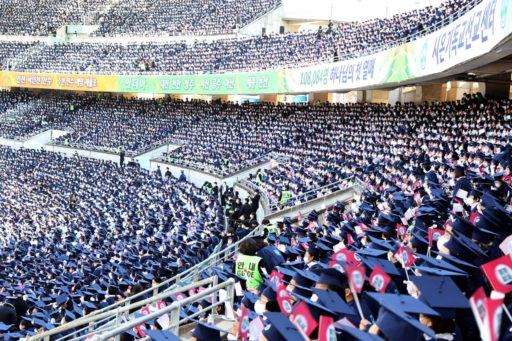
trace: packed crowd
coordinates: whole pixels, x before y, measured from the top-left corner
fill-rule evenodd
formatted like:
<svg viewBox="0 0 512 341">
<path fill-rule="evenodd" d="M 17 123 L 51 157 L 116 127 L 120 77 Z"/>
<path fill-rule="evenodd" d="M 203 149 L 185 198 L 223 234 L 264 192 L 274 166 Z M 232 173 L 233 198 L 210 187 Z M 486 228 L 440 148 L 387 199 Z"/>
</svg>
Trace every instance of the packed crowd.
<svg viewBox="0 0 512 341">
<path fill-rule="evenodd" d="M 103 1 L 99 0 L 76 0 L 72 1 L 62 0 L 29 0 L 25 1 L 9 0 L 5 0 L 0 3 L 0 34 L 5 35 L 28 35 L 43 36 L 56 33 L 57 29 L 64 25 L 79 24 L 84 24 L 87 19 L 87 15 L 93 13 L 102 6 Z"/>
<path fill-rule="evenodd" d="M 100 27 L 95 34 L 105 36 L 131 35 L 138 36 L 170 35 L 187 34 L 216 34 L 233 33 L 235 29 L 245 26 L 253 20 L 280 5 L 280 0 L 244 0 L 240 1 L 210 0 L 191 1 L 181 0 L 161 0 L 149 2 L 144 2 L 132 0 L 125 0 L 120 2 L 99 18 Z M 164 8 L 169 10 L 162 11 Z"/>
<path fill-rule="evenodd" d="M 7 0 L 0 3 L 0 34 L 9 35 L 29 35 L 42 36 L 56 33 L 57 29 L 64 25 L 98 24 L 100 27 L 98 33 L 102 35 L 113 35 L 128 34 L 140 36 L 150 35 L 203 34 L 211 34 L 232 33 L 235 28 L 242 27 L 263 14 L 279 5 L 279 0 L 252 0 L 236 1 L 214 0 L 191 1 L 177 0 L 141 1 L 125 0 L 116 2 L 109 6 L 106 2 L 95 0 L 56 1 L 42 0 L 23 1 Z"/>
<path fill-rule="evenodd" d="M 332 61 L 336 58 L 345 58 L 363 55 L 401 39 L 419 33 L 424 28 L 434 24 L 459 10 L 470 2 L 466 0 L 447 1 L 435 9 L 430 7 L 398 15 L 388 19 L 374 19 L 363 22 L 344 23 L 337 26 L 331 24 L 314 32 L 288 33 L 284 34 L 237 39 L 225 39 L 208 42 L 204 41 L 196 41 L 190 44 L 179 42 L 115 43 L 79 43 L 53 44 L 41 47 L 37 52 L 20 59 L 10 67 L 17 71 L 32 71 L 121 74 L 132 73 L 152 74 L 157 73 L 187 74 L 205 72 L 212 73 L 230 71 L 264 70 L 275 68 L 294 67 Z"/>
<path fill-rule="evenodd" d="M 505 139 L 509 138 L 511 121 L 509 101 L 495 103 L 486 101 L 481 95 L 469 95 L 460 102 L 416 106 L 411 104 L 392 106 L 386 105 L 360 104 L 311 106 L 305 109 L 310 115 L 301 115 L 294 120 L 294 124 L 301 124 L 309 129 L 302 137 L 289 145 L 276 148 L 273 154 L 289 158 L 289 162 L 267 170 L 260 170 L 250 180 L 263 189 L 270 201 L 279 208 L 296 204 L 295 198 L 300 198 L 304 194 L 326 186 L 325 191 L 320 190 L 300 200 L 303 201 L 335 191 L 344 187 L 343 180 L 353 175 L 358 175 L 372 171 L 388 159 L 400 161 L 403 154 L 410 153 L 417 155 L 425 153 L 432 164 L 442 175 L 448 172 L 442 160 L 462 144 L 471 142 L 475 143 L 501 136 Z M 394 172 L 409 177 L 409 173 L 397 168 L 389 168 L 387 172 Z M 470 135 L 474 135 L 473 141 L 458 141 Z"/>
<path fill-rule="evenodd" d="M 466 96 L 461 102 L 405 107 L 360 107 L 360 112 L 350 118 L 356 122 L 355 126 L 338 129 L 340 140 L 333 143 L 343 143 L 342 131 L 346 128 L 353 138 L 337 148 L 342 157 L 354 155 L 360 170 L 358 176 L 367 186 L 363 194 L 346 203 L 339 202 L 321 215 L 314 210 L 294 223 L 288 217 L 275 224 L 264 221 L 265 232 L 261 235 L 241 242 L 237 258 L 211 271 L 222 279 L 233 278 L 245 291 L 237 296 L 236 309 L 239 321 L 228 332 L 201 323 L 192 334 L 202 341 L 207 333 L 216 341 L 224 331 L 239 339 L 282 340 L 337 339 L 350 340 L 507 340 L 511 337 L 512 281 L 512 139 L 510 125 L 511 101 L 488 101 L 482 97 Z M 358 130 L 358 121 L 365 122 L 366 130 Z M 359 139 L 367 142 L 358 146 Z"/>
<path fill-rule="evenodd" d="M 57 124 L 72 130 L 72 133 L 62 136 L 54 143 L 84 149 L 114 152 L 118 152 L 118 148 L 122 147 L 127 154 L 132 155 L 138 154 L 152 147 L 158 146 L 169 139 L 173 132 L 182 126 L 191 125 L 196 119 L 195 110 L 191 110 L 185 103 L 178 103 L 161 100 L 136 100 L 132 99 L 89 96 L 87 97 L 75 97 L 68 114 Z"/>
<path fill-rule="evenodd" d="M 253 165 L 268 160 L 268 155 L 275 147 L 289 144 L 297 129 L 290 122 L 295 111 L 294 107 L 285 105 L 257 104 L 246 103 L 241 105 L 224 103 L 199 103 L 199 111 L 205 112 L 194 125 L 189 125 L 176 131 L 172 137 L 181 143 L 182 147 L 168 154 L 166 158 L 167 162 L 179 165 L 186 166 L 223 176 L 229 175 Z M 283 134 L 284 130 L 289 134 Z"/>
<path fill-rule="evenodd" d="M 219 241 L 220 232 L 224 230 L 223 209 L 218 200 L 185 180 L 173 178 L 170 174 L 152 174 L 135 166 L 121 167 L 114 163 L 78 157 L 69 158 L 50 152 L 0 147 L 1 181 L 0 198 L 2 205 L 0 242 L 2 266 L 1 299 L 3 304 L 1 318 L 3 336 L 7 340 L 19 340 L 23 336 L 67 322 L 162 281 L 206 258 Z M 9 328 L 16 336 L 6 334 Z"/>
<path fill-rule="evenodd" d="M 309 166 L 315 163 L 320 171 L 357 176 L 367 187 L 362 196 L 327 210 L 321 217 L 315 210 L 294 223 L 288 218 L 275 225 L 265 220 L 263 235 L 243 242 L 235 259 L 200 274 L 205 278 L 215 275 L 224 280 L 233 276 L 245 291 L 237 294 L 235 309 L 241 320 L 229 332 L 238 338 L 280 340 L 318 338 L 328 327 L 343 339 L 376 337 L 394 340 L 476 340 L 486 333 L 501 334 L 501 340 L 510 336 L 511 322 L 500 309 L 510 309 L 512 266 L 508 236 L 512 233 L 512 172 L 511 100 L 496 101 L 469 95 L 457 102 L 414 105 L 322 105 L 290 109 L 297 134 L 276 154 L 296 155 L 304 165 L 288 178 L 289 184 L 309 178 L 323 178 Z M 68 159 L 43 151 L 15 150 L 0 148 L 2 168 L 0 196 L 4 213 L 0 219 L 5 233 L 0 237 L 4 259 L 3 308 L 11 306 L 15 313 L 12 321 L 5 321 L 8 340 L 49 328 L 97 309 L 158 282 L 204 258 L 221 239 L 228 245 L 248 234 L 256 224 L 254 215 L 257 199 L 240 201 L 237 194 L 223 185 L 205 183 L 201 191 L 187 182 L 184 176 L 174 180 L 169 172 L 150 174 L 134 166 L 119 167 L 111 163 L 79 158 Z M 200 322 L 192 334 L 199 340 L 217 340 L 219 329 Z M 235 223 L 222 233 L 223 207 Z M 183 314 L 196 313 L 201 302 L 185 307 Z M 471 313 L 470 297 L 483 317 Z M 157 320 L 148 322 L 147 328 L 161 328 Z M 131 338 L 141 336 L 138 330 L 124 336 Z M 270 175 L 263 181 L 273 185 Z M 243 334 L 250 323 L 249 337 Z M 207 312 L 198 317 L 207 321 Z"/>
<path fill-rule="evenodd" d="M 50 129 L 62 129 L 70 132 L 56 139 L 52 143 L 83 149 L 118 153 L 121 147 L 127 155 L 135 155 L 162 144 L 170 139 L 174 131 L 181 127 L 191 125 L 197 120 L 200 113 L 199 108 L 194 104 L 186 102 L 177 102 L 165 99 L 159 100 L 141 100 L 107 96 L 85 95 L 35 94 L 30 92 L 20 91 L 1 91 L 0 96 L 0 137 L 21 140 L 28 138 L 39 132 Z"/>
<path fill-rule="evenodd" d="M 123 0 L 115 3 L 110 6 L 97 0 L 55 1 L 37 1 L 33 0 L 22 2 L 11 0 L 0 3 L 0 34 L 19 35 L 42 35 L 55 34 L 58 28 L 64 25 L 75 25 L 92 23 L 100 26 L 95 34 L 102 36 L 117 36 L 121 35 L 144 36 L 188 34 L 216 34 L 231 33 L 236 29 L 244 26 L 260 16 L 275 8 L 280 4 L 280 0 L 248 0 L 238 1 L 216 0 L 187 1 L 183 0 L 160 0 L 151 2 L 145 1 Z M 437 7 L 430 7 L 396 15 L 391 18 L 346 25 L 341 33 L 347 36 L 349 45 L 366 40 L 363 29 L 375 35 L 370 37 L 370 42 L 379 35 L 383 38 L 393 40 L 418 31 L 443 19 L 461 8 L 469 0 L 450 0 Z"/>
</svg>

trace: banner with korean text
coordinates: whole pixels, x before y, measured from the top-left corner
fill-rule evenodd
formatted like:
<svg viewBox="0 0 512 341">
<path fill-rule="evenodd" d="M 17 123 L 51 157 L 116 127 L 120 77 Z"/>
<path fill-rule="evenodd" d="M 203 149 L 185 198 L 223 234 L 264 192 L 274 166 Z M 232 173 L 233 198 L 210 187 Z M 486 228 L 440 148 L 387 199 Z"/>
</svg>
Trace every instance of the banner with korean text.
<svg viewBox="0 0 512 341">
<path fill-rule="evenodd" d="M 30 88 L 49 89 L 62 90 L 85 91 L 110 92 L 117 90 L 117 76 L 97 75 L 60 74 L 19 72 L 0 71 L 0 87 L 17 87 Z"/>
<path fill-rule="evenodd" d="M 458 19 L 438 30 L 417 40 L 370 55 L 334 63 L 326 63 L 308 67 L 272 70 L 261 72 L 247 72 L 212 74 L 179 75 L 91 75 L 37 73 L 5 71 L 0 71 L 0 87 L 19 87 L 63 90 L 140 93 L 226 95 L 231 94 L 250 95 L 284 93 L 303 93 L 329 91 L 342 91 L 400 83 L 443 72 L 490 52 L 503 42 L 512 38 L 512 0 L 484 0 Z"/>
<path fill-rule="evenodd" d="M 347 90 L 394 83 L 410 80 L 446 71 L 452 67 L 486 54 L 511 35 L 512 31 L 512 0 L 484 0 L 458 19 L 438 30 L 414 41 L 377 53 L 367 56 L 334 63 L 330 63 L 309 67 L 285 70 L 284 79 L 284 86 L 287 92 L 303 92 L 341 90 Z"/>
</svg>

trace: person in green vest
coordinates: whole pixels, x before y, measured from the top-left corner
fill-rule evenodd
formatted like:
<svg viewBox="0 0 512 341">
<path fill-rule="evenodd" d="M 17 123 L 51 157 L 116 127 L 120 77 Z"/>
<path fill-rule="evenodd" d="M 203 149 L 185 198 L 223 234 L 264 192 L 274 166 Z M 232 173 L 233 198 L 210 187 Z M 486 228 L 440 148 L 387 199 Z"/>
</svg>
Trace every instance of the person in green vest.
<svg viewBox="0 0 512 341">
<path fill-rule="evenodd" d="M 279 202 L 282 205 L 284 205 L 289 202 L 288 201 L 292 199 L 293 195 L 288 186 L 286 186 L 284 191 L 281 191 Z"/>
<path fill-rule="evenodd" d="M 263 175 L 261 170 L 259 169 L 258 168 L 255 178 L 255 182 L 258 184 L 262 184 L 263 182 Z"/>
<path fill-rule="evenodd" d="M 241 243 L 234 267 L 234 272 L 238 275 L 246 280 L 246 286 L 248 290 L 256 290 L 264 281 L 263 273 L 264 265 L 260 256 L 256 256 L 259 247 L 257 242 L 254 239 L 250 238 Z"/>
<path fill-rule="evenodd" d="M 269 220 L 265 218 L 266 219 L 263 219 L 262 223 L 264 226 L 264 235 L 266 239 L 270 234 L 275 234 L 276 237 L 279 237 L 280 233 L 280 232 L 276 224 L 271 224 Z"/>
</svg>

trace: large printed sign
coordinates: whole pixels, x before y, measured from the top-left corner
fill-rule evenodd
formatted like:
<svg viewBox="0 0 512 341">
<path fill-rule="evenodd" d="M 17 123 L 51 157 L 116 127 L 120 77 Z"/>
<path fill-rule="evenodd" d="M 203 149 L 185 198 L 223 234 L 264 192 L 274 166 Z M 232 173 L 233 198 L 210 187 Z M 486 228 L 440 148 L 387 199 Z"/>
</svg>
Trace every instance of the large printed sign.
<svg viewBox="0 0 512 341">
<path fill-rule="evenodd" d="M 493 49 L 512 33 L 512 0 L 484 0 L 461 17 L 442 28 L 428 35 L 408 43 L 370 55 L 340 62 L 323 64 L 307 67 L 261 72 L 248 72 L 217 74 L 128 76 L 42 74 L 4 71 L 0 73 L 0 87 L 19 87 L 91 91 L 178 94 L 238 94 L 301 93 L 327 91 L 347 90 L 402 82 L 442 72 L 487 53 Z"/>
<path fill-rule="evenodd" d="M 266 72 L 242 73 L 211 74 L 201 75 L 161 76 L 122 76 L 118 77 L 118 91 L 123 92 L 162 93 L 197 94 L 254 94 L 279 93 L 282 89 L 280 83 L 282 80 L 281 72 L 277 71 L 270 71 Z"/>
<path fill-rule="evenodd" d="M 370 86 L 401 82 L 442 72 L 452 67 L 480 56 L 490 51 L 512 33 L 512 0 L 484 0 L 460 18 L 440 29 L 428 35 L 408 43 L 377 53 L 364 57 L 349 60 L 310 67 L 285 70 L 285 86 L 288 92 L 302 92 L 355 89 Z"/>
<path fill-rule="evenodd" d="M 0 73 L 0 86 L 5 87 L 19 87 L 30 88 L 53 89 L 63 90 L 86 91 L 90 91 L 107 92 L 116 90 L 116 76 L 96 75 L 59 74 L 44 73 L 12 72 L 4 71 Z"/>
</svg>

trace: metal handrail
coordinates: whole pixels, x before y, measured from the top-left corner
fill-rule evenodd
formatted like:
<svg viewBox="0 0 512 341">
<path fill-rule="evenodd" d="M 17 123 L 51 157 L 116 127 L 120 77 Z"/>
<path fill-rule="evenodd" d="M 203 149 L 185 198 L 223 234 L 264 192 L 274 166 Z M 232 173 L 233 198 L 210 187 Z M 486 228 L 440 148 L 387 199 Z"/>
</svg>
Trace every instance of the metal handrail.
<svg viewBox="0 0 512 341">
<path fill-rule="evenodd" d="M 243 179 L 242 179 L 237 182 L 238 186 L 239 185 L 247 188 L 249 190 L 254 192 L 252 193 L 258 193 L 260 194 L 260 198 L 263 202 L 263 209 L 265 213 L 266 214 L 271 213 L 270 210 L 270 202 L 267 194 L 261 188 L 250 181 Z"/>
<path fill-rule="evenodd" d="M 167 313 L 171 313 L 171 329 L 176 335 L 177 333 L 180 322 L 188 321 L 189 318 L 180 320 L 172 317 L 179 317 L 179 310 L 182 306 L 196 302 L 205 297 L 215 293 L 222 289 L 227 288 L 228 294 L 226 299 L 217 302 L 213 302 L 212 306 L 217 306 L 221 304 L 229 302 L 233 307 L 234 295 L 233 296 L 235 280 L 233 278 L 229 278 L 228 280 L 205 290 L 198 294 L 186 298 L 180 301 L 174 301 L 171 305 L 151 313 L 129 321 L 116 328 L 110 330 L 103 333 L 99 336 L 98 340 L 106 340 L 144 323 L 157 318 Z M 228 316 L 228 318 L 233 318 L 232 316 Z M 207 310 L 212 308 L 209 306 Z"/>
<path fill-rule="evenodd" d="M 316 195 L 322 191 L 331 189 L 344 184 L 350 185 L 353 179 L 353 176 L 349 176 L 339 181 L 332 183 L 330 183 L 324 186 L 317 188 L 311 190 L 300 194 L 291 198 L 288 202 L 284 204 L 280 204 L 279 202 L 275 202 L 270 204 L 269 208 L 271 213 L 281 210 L 286 207 L 295 206 L 295 202 L 298 200 L 301 202 L 305 202 L 309 200 L 303 201 L 304 198 L 307 198 L 312 195 Z M 267 195 L 267 200 L 269 200 L 268 197 Z M 266 192 L 265 195 L 266 197 Z"/>
<path fill-rule="evenodd" d="M 45 339 L 45 338 L 79 326 L 88 325 L 86 329 L 90 327 L 90 324 L 99 324 L 96 322 L 105 322 L 106 319 L 117 316 L 120 314 L 128 312 L 133 309 L 141 307 L 169 297 L 176 294 L 186 292 L 190 289 L 212 284 L 216 284 L 216 276 L 209 278 L 167 291 L 161 293 L 140 301 L 121 307 L 117 309 L 99 313 L 94 312 L 84 317 L 84 318 L 75 320 L 45 332 L 39 335 L 36 335 L 28 339 L 32 341 Z M 64 340 L 76 334 L 72 333 L 58 340 Z M 76 332 L 84 331 L 82 329 Z"/>
<path fill-rule="evenodd" d="M 277 156 L 272 152 L 252 159 L 246 160 L 240 163 L 236 166 L 233 166 L 223 170 L 222 172 L 217 172 L 218 168 L 212 165 L 199 163 L 191 160 L 180 159 L 174 160 L 170 162 L 164 157 L 157 158 L 156 160 L 163 163 L 183 167 L 192 168 L 190 169 L 201 171 L 220 178 L 229 176 L 249 169 L 262 164 L 272 159 L 280 160 L 285 158 Z"/>
<path fill-rule="evenodd" d="M 123 305 L 130 305 L 131 300 L 142 296 L 148 294 L 152 295 L 164 286 L 185 282 L 198 277 L 203 270 L 216 266 L 233 257 L 238 250 L 240 243 L 261 233 L 262 229 L 261 225 L 249 232 L 249 234 L 240 240 L 230 245 L 225 248 L 215 252 L 206 259 L 192 267 L 161 283 L 132 296 L 128 297 L 109 306 L 98 310 L 93 313 L 94 315 L 109 316 L 111 315 L 100 315 L 106 312 L 114 310 Z M 61 332 L 89 322 L 89 316 L 85 316 L 48 331 L 43 335 L 53 335 Z M 169 287 L 166 291 L 173 289 L 173 287 Z"/>
<path fill-rule="evenodd" d="M 473 0 L 462 7 L 456 12 L 432 25 L 430 25 L 422 30 L 406 36 L 394 41 L 393 42 L 367 49 L 362 52 L 355 52 L 345 53 L 339 56 L 339 61 L 347 60 L 355 57 L 356 58 L 365 56 L 398 46 L 415 40 L 428 34 L 438 30 L 451 23 L 455 20 L 459 18 L 480 3 L 483 0 Z"/>
</svg>

